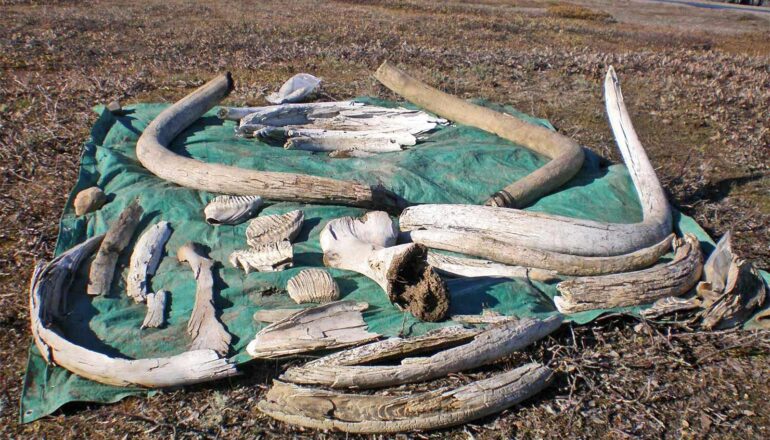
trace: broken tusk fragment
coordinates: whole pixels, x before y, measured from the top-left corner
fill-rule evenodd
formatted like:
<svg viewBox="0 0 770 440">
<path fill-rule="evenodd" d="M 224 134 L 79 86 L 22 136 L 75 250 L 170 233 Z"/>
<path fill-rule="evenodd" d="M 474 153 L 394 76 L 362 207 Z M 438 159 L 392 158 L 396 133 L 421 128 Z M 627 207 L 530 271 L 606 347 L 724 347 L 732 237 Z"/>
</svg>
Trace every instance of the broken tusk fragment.
<svg viewBox="0 0 770 440">
<path fill-rule="evenodd" d="M 164 325 L 165 321 L 165 312 L 168 292 L 161 290 L 156 293 L 150 292 L 146 295 L 147 309 L 146 315 L 140 329 L 149 328 L 158 328 Z"/>
<path fill-rule="evenodd" d="M 128 273 L 126 291 L 128 296 L 134 299 L 137 303 L 145 301 L 145 297 L 150 293 L 149 279 L 155 272 L 160 262 L 163 252 L 164 245 L 170 236 L 172 231 L 169 223 L 165 221 L 160 221 L 152 226 L 140 236 L 135 245 L 131 256 Z"/>
<path fill-rule="evenodd" d="M 340 295 L 339 287 L 327 270 L 315 269 L 307 269 L 301 271 L 287 282 L 287 291 L 289 296 L 298 304 L 309 303 L 326 303 L 338 300 Z"/>
<path fill-rule="evenodd" d="M 123 210 L 118 218 L 110 227 L 91 265 L 87 290 L 88 295 L 103 295 L 109 293 L 113 278 L 118 256 L 128 244 L 143 214 L 143 210 L 136 198 Z"/>
<path fill-rule="evenodd" d="M 518 266 L 511 266 L 487 260 L 460 257 L 428 251 L 428 263 L 440 273 L 445 275 L 459 277 L 504 277 L 525 278 L 538 281 L 551 281 L 558 278 L 558 274 L 554 271 Z"/>
<path fill-rule="evenodd" d="M 216 307 L 214 301 L 212 261 L 204 256 L 198 251 L 195 243 L 190 242 L 178 248 L 177 257 L 179 261 L 189 263 L 196 281 L 196 293 L 194 306 L 188 323 L 187 330 L 192 339 L 191 350 L 210 349 L 222 356 L 226 355 L 229 349 L 231 337 L 222 324 L 216 317 Z"/>
<path fill-rule="evenodd" d="M 83 190 L 78 193 L 75 198 L 73 204 L 75 210 L 75 214 L 79 216 L 98 210 L 106 203 L 107 199 L 103 191 L 99 188 L 94 186 Z"/>
<path fill-rule="evenodd" d="M 257 217 L 250 222 L 246 230 L 246 236 L 248 245 L 255 248 L 271 243 L 286 241 L 290 242 L 294 240 L 301 229 L 304 219 L 304 213 L 300 210 L 294 210 L 284 214 L 280 214 Z"/>
<path fill-rule="evenodd" d="M 281 271 L 292 266 L 293 262 L 293 247 L 289 241 L 283 241 L 265 244 L 249 249 L 233 251 L 230 255 L 228 260 L 233 267 L 242 268 L 247 275 L 253 270 L 260 272 L 268 272 Z"/>
<path fill-rule="evenodd" d="M 232 196 L 224 195 L 215 197 L 204 209 L 204 213 L 207 223 L 214 225 L 220 224 L 231 225 L 237 225 L 255 216 L 263 203 L 262 198 L 258 196 Z"/>
<path fill-rule="evenodd" d="M 320 234 L 320 241 L 324 256 L 324 264 L 330 267 L 355 271 L 364 275 L 375 281 L 386 293 L 391 302 L 403 307 L 419 319 L 429 321 L 438 321 L 444 318 L 449 308 L 449 298 L 445 284 L 427 262 L 427 247 L 413 243 L 393 246 L 398 235 L 393 223 L 387 213 L 379 211 L 366 213 L 362 218 L 344 217 L 329 221 Z"/>
</svg>

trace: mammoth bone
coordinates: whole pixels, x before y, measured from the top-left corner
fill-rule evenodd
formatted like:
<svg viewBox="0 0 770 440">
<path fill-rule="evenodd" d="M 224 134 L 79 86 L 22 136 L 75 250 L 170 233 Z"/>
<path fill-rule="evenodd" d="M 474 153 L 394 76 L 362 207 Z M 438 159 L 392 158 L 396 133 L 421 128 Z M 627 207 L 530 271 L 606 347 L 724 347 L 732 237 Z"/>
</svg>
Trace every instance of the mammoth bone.
<svg viewBox="0 0 770 440">
<path fill-rule="evenodd" d="M 429 321 L 437 321 L 444 318 L 448 310 L 449 301 L 446 285 L 427 262 L 427 248 L 419 244 L 411 243 L 395 246 L 398 235 L 395 225 L 386 212 L 379 211 L 366 213 L 361 219 L 344 217 L 329 221 L 320 234 L 320 242 L 324 255 L 324 264 L 330 267 L 355 271 L 369 277 L 382 287 L 392 302 L 406 309 L 419 319 Z"/>
<path fill-rule="evenodd" d="M 505 264 L 524 265 L 565 272 L 573 275 L 621 272 L 649 266 L 667 251 L 672 225 L 671 211 L 653 168 L 631 124 L 614 70 L 610 67 L 605 80 L 605 94 L 607 111 L 612 129 L 640 199 L 643 213 L 643 221 L 633 224 L 605 223 L 525 211 L 485 206 L 457 205 L 425 205 L 406 208 L 401 215 L 399 223 L 402 230 L 411 232 L 411 240 L 429 246 L 491 259 Z M 535 254 L 537 258 L 522 258 L 521 252 Z M 611 258 L 591 262 L 583 257 Z"/>
<path fill-rule="evenodd" d="M 32 332 L 35 343 L 46 363 L 58 365 L 80 376 L 102 383 L 117 386 L 139 386 L 151 388 L 177 386 L 198 383 L 235 375 L 237 371 L 234 365 L 222 358 L 213 350 L 206 349 L 189 351 L 169 357 L 137 359 L 114 358 L 72 343 L 59 331 L 49 316 L 61 314 L 62 310 L 49 310 L 63 304 L 70 292 L 71 285 L 81 263 L 96 250 L 105 236 L 101 235 L 89 239 L 83 243 L 65 252 L 47 264 L 40 264 L 35 268 L 30 287 L 30 315 Z"/>
</svg>

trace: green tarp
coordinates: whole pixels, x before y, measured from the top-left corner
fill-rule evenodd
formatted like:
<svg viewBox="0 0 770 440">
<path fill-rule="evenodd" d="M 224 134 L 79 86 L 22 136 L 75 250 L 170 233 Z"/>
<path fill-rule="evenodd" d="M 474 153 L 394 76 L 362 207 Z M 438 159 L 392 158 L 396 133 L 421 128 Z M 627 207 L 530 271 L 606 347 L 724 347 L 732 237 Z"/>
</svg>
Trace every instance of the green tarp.
<svg viewBox="0 0 770 440">
<path fill-rule="evenodd" d="M 125 275 L 130 252 L 124 252 L 117 265 L 123 276 L 117 276 L 109 296 L 91 298 L 85 294 L 83 275 L 76 280 L 71 297 L 71 311 L 62 327 L 66 336 L 74 342 L 106 354 L 136 358 L 166 356 L 184 352 L 190 343 L 185 328 L 194 302 L 195 282 L 189 266 L 178 263 L 174 255 L 179 246 L 191 240 L 206 246 L 213 261 L 226 262 L 230 251 L 245 247 L 245 223 L 237 226 L 209 226 L 203 219 L 202 209 L 216 194 L 188 189 L 163 181 L 144 169 L 135 156 L 135 144 L 143 129 L 167 105 L 151 104 L 129 107 L 126 115 L 117 117 L 99 107 L 100 116 L 83 151 L 79 178 L 61 219 L 57 255 L 92 236 L 104 233 L 130 200 L 139 197 L 145 213 L 134 241 L 142 230 L 162 219 L 171 222 L 173 232 L 156 275 L 151 280 L 152 289 L 171 292 L 167 327 L 139 330 L 145 313 L 145 304 L 136 304 L 125 295 Z M 407 151 L 364 158 L 333 159 L 323 154 L 288 150 L 233 136 L 235 123 L 219 121 L 213 110 L 174 140 L 172 150 L 196 159 L 254 169 L 303 173 L 383 185 L 413 203 L 483 203 L 490 194 L 543 165 L 547 159 L 482 131 L 464 126 L 443 127 Z M 282 272 L 246 274 L 224 262 L 217 265 L 215 276 L 221 319 L 233 336 L 230 355 L 238 364 L 249 359 L 244 348 L 262 326 L 251 318 L 258 309 L 294 306 L 286 294 L 274 292 L 284 288 L 288 279 L 307 266 L 323 266 L 318 234 L 329 219 L 365 213 L 359 208 L 270 202 L 260 215 L 281 213 L 300 208 L 307 219 L 295 245 L 295 267 Z M 636 222 L 641 220 L 641 209 L 625 166 L 608 164 L 589 151 L 580 174 L 557 193 L 541 199 L 528 210 L 610 222 Z M 21 420 L 26 423 L 51 413 L 62 405 L 72 401 L 114 402 L 129 395 L 148 394 L 148 390 L 101 385 L 47 364 L 32 345 L 21 403 Z M 487 308 L 520 317 L 556 314 L 551 298 L 556 294 L 555 285 L 514 279 L 477 278 L 448 280 L 452 314 L 476 314 Z M 389 336 L 419 334 L 443 324 L 423 323 L 393 307 L 376 284 L 363 276 L 340 270 L 331 270 L 341 289 L 343 299 L 369 302 L 371 308 L 363 314 L 372 331 Z M 76 218 L 71 201 L 77 192 L 96 184 L 108 194 L 108 202 L 101 210 Z M 675 215 L 678 232 L 695 232 L 708 252 L 712 242 L 691 218 Z M 572 315 L 571 320 L 583 324 L 608 311 L 600 310 Z M 509 108 L 492 106 L 552 129 L 547 121 L 534 119 Z M 394 104 L 370 99 L 361 100 L 382 105 Z"/>
</svg>

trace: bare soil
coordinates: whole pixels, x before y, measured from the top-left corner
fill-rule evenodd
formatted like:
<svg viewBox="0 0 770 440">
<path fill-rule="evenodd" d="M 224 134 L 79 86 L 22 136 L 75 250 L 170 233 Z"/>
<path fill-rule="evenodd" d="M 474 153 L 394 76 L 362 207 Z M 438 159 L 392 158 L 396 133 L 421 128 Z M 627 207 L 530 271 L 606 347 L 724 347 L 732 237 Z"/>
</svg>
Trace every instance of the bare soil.
<svg viewBox="0 0 770 440">
<path fill-rule="evenodd" d="M 627 0 L 577 0 L 566 6 L 538 0 L 487 0 L 479 2 L 368 1 L 362 2 L 229 1 L 201 3 L 176 1 L 112 2 L 29 2 L 0 0 L 0 312 L 0 438 L 143 438 L 338 437 L 276 423 L 255 410 L 256 402 L 283 365 L 274 363 L 254 364 L 241 379 L 162 393 L 150 399 L 131 398 L 113 405 L 71 405 L 47 419 L 25 425 L 17 424 L 18 401 L 29 341 L 26 287 L 35 261 L 51 258 L 57 233 L 57 221 L 76 176 L 81 148 L 96 117 L 90 107 L 116 99 L 126 102 L 175 101 L 220 71 L 231 69 L 238 83 L 229 103 L 258 105 L 290 75 L 304 71 L 324 77 L 327 100 L 366 95 L 395 98 L 370 76 L 381 61 L 388 59 L 452 94 L 511 104 L 528 113 L 550 119 L 559 130 L 611 160 L 619 160 L 604 114 L 600 83 L 608 64 L 617 68 L 632 118 L 673 204 L 699 222 L 716 238 L 733 229 L 737 251 L 766 270 L 770 263 L 770 14 L 713 10 L 649 1 Z M 414 438 L 705 438 L 770 438 L 770 333 L 761 332 L 692 333 L 687 328 L 609 317 L 591 326 L 567 327 L 502 365 L 444 380 L 456 384 L 527 359 L 544 360 L 558 371 L 557 383 L 540 397 L 476 424 L 436 433 L 412 433 Z"/>
</svg>

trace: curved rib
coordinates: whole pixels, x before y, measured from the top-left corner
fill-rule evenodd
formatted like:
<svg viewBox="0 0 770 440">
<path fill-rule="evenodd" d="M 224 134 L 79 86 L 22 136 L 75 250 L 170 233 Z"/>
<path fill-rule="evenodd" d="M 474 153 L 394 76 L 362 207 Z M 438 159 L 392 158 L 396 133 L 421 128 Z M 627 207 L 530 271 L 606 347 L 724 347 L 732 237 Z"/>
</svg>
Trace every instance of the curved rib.
<svg viewBox="0 0 770 440">
<path fill-rule="evenodd" d="M 372 187 L 356 182 L 292 173 L 260 171 L 219 164 L 206 163 L 179 155 L 167 149 L 173 139 L 226 96 L 234 88 L 230 73 L 218 76 L 160 113 L 146 128 L 137 143 L 137 157 L 144 167 L 159 177 L 185 187 L 217 193 L 236 195 L 258 195 L 270 199 L 317 203 L 328 203 L 394 210 L 403 206 L 396 196 L 381 187 Z"/>
<path fill-rule="evenodd" d="M 443 229 L 458 233 L 458 240 L 473 237 L 482 237 L 496 240 L 508 245 L 581 256 L 612 256 L 631 253 L 662 241 L 672 230 L 671 212 L 662 188 L 629 119 L 614 70 L 610 67 L 605 80 L 605 96 L 610 123 L 639 197 L 643 213 L 643 222 L 632 224 L 607 223 L 525 211 L 481 206 L 459 205 L 425 205 L 406 208 L 400 218 L 400 226 L 403 231 Z M 463 247 L 463 241 L 457 241 L 457 247 Z"/>
<path fill-rule="evenodd" d="M 113 358 L 72 343 L 54 329 L 50 318 L 49 308 L 58 306 L 67 295 L 72 281 L 81 263 L 98 247 L 104 235 L 94 237 L 62 254 L 46 265 L 41 264 L 35 269 L 30 286 L 30 307 L 31 329 L 35 343 L 46 362 L 58 365 L 80 376 L 102 383 L 118 386 L 140 386 L 152 388 L 185 385 L 213 380 L 238 374 L 235 366 L 212 350 L 195 350 L 168 357 L 131 360 L 119 358 Z"/>
<path fill-rule="evenodd" d="M 385 61 L 376 71 L 375 76 L 381 83 L 397 94 L 417 105 L 444 118 L 466 125 L 482 129 L 548 157 L 552 160 L 542 167 L 494 194 L 485 204 L 492 206 L 519 208 L 528 205 L 559 187 L 572 178 L 581 168 L 584 158 L 583 149 L 572 140 L 546 128 L 529 123 L 512 116 L 470 103 L 426 85 Z"/>
</svg>

